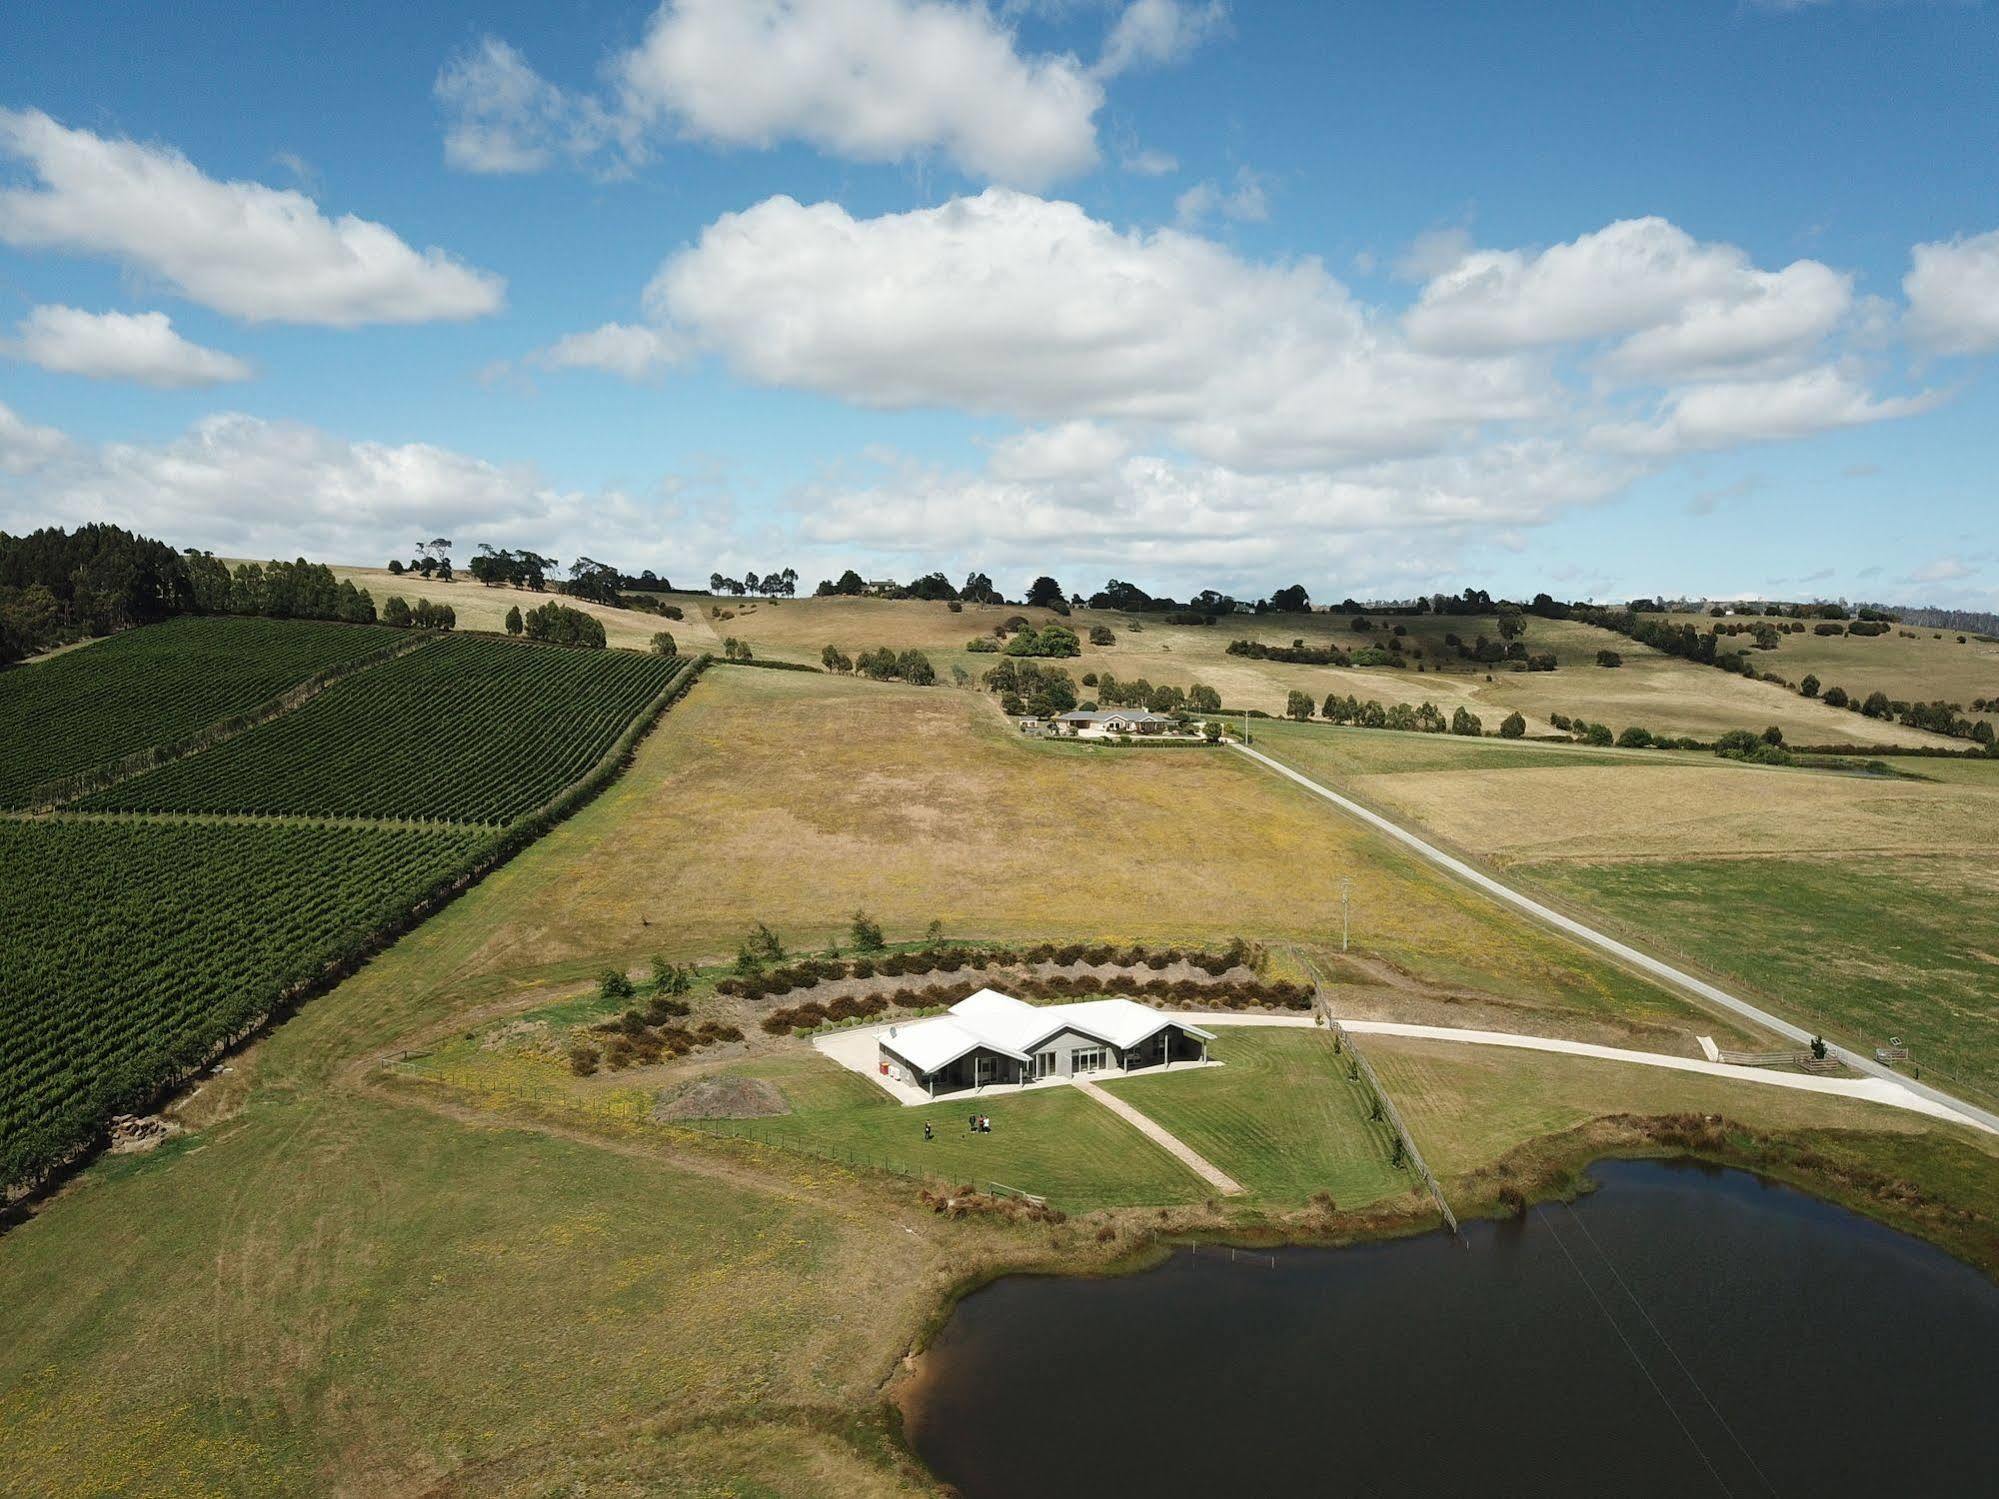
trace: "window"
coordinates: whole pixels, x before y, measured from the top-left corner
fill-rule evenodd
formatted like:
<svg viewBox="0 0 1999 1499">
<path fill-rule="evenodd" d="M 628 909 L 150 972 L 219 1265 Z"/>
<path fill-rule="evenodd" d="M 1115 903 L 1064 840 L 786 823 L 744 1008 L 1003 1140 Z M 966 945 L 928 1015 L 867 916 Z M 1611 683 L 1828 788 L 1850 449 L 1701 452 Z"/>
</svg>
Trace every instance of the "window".
<svg viewBox="0 0 1999 1499">
<path fill-rule="evenodd" d="M 1035 1055 L 1033 1066 L 1033 1077 L 1038 1078 L 1046 1077 L 1057 1072 L 1057 1055 L 1053 1050 L 1040 1052 Z"/>
<path fill-rule="evenodd" d="M 1101 1047 L 1074 1050 L 1071 1054 L 1071 1071 L 1078 1074 L 1100 1070 L 1105 1066 L 1105 1049 Z"/>
</svg>

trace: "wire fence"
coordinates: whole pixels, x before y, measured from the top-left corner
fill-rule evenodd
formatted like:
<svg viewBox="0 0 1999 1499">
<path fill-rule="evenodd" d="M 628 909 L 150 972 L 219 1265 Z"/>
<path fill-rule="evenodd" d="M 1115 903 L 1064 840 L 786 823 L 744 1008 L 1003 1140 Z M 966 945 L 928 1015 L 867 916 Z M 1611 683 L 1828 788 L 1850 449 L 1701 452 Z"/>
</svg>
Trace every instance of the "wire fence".
<svg viewBox="0 0 1999 1499">
<path fill-rule="evenodd" d="M 1307 956 L 1299 955 L 1313 978 L 1314 1005 L 1333 1035 L 1337 1052 L 1349 1058 L 1357 1079 L 1366 1088 L 1375 1107 L 1376 1115 L 1387 1122 L 1396 1135 L 1399 1155 L 1413 1166 L 1428 1190 L 1453 1238 L 1461 1235 L 1458 1221 L 1443 1192 L 1440 1183 L 1424 1158 L 1409 1127 L 1372 1065 L 1355 1043 L 1352 1036 L 1333 1013 L 1318 969 Z"/>
</svg>

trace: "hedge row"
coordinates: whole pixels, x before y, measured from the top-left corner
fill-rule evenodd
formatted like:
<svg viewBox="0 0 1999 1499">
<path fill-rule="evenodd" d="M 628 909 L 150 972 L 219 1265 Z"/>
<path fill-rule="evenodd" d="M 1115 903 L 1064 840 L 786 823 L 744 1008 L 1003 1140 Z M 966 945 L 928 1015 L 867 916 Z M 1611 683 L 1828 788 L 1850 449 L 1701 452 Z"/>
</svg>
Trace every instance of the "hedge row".
<svg viewBox="0 0 1999 1499">
<path fill-rule="evenodd" d="M 968 948 L 949 946 L 911 952 L 842 958 L 805 959 L 760 973 L 748 973 L 719 981 L 717 993 L 755 999 L 778 996 L 794 989 L 836 980 L 921 975 L 1018 967 L 1024 964 L 1078 964 L 1159 970 L 1184 961 L 1216 977 L 1238 966 L 1260 966 L 1262 951 L 1239 938 L 1220 952 L 1178 948 L 1152 949 L 1139 945 L 1120 948 L 1106 944 L 1041 944 L 1026 948 Z"/>
</svg>

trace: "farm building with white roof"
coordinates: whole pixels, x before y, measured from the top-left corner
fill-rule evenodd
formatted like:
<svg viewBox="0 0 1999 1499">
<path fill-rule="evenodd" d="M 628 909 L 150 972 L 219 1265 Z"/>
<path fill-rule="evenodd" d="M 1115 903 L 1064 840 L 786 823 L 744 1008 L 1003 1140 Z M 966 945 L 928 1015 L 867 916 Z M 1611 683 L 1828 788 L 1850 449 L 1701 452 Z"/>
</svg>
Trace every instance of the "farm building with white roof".
<svg viewBox="0 0 1999 1499">
<path fill-rule="evenodd" d="M 992 989 L 983 989 L 952 1006 L 948 1014 L 887 1029 L 879 1034 L 879 1067 L 884 1074 L 936 1094 L 996 1084 L 1020 1084 L 1047 1078 L 1204 1060 L 1212 1033 L 1134 1001 L 1119 998 L 1037 1007 Z"/>
</svg>

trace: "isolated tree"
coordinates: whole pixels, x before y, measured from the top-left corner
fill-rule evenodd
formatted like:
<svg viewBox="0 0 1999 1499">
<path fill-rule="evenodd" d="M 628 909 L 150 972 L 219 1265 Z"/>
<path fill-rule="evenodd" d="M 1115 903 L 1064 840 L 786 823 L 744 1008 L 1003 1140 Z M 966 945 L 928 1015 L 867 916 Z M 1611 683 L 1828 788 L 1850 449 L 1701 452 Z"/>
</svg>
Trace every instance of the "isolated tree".
<svg viewBox="0 0 1999 1499">
<path fill-rule="evenodd" d="M 1763 743 L 1775 746 L 1782 746 L 1784 742 L 1784 736 L 1781 728 L 1775 725 L 1770 725 L 1764 730 L 1761 737 Z"/>
<path fill-rule="evenodd" d="M 1068 607 L 1066 596 L 1060 584 L 1054 578 L 1043 575 L 1034 580 L 1027 593 L 1026 603 L 1031 606 L 1050 608 L 1066 614 Z"/>
<path fill-rule="evenodd" d="M 412 612 L 406 600 L 400 596 L 390 596 L 385 602 L 381 616 L 381 622 L 391 627 L 406 628 L 412 624 Z"/>
<path fill-rule="evenodd" d="M 605 970 L 599 978 L 599 997 L 608 1002 L 618 1002 L 630 999 L 634 993 L 634 988 L 628 976 L 621 970 L 613 968 Z"/>
<path fill-rule="evenodd" d="M 1205 684 L 1196 683 L 1187 692 L 1187 706 L 1197 712 L 1213 713 L 1221 711 L 1221 700 L 1217 690 Z M 1087 676 L 1084 681 L 1089 682 Z"/>
<path fill-rule="evenodd" d="M 1287 717 L 1302 722 L 1310 719 L 1315 711 L 1311 697 L 1304 692 L 1293 689 L 1288 694 L 1285 712 Z"/>
<path fill-rule="evenodd" d="M 1100 647 L 1114 645 L 1116 638 L 1114 632 L 1107 626 L 1100 624 L 1090 626 L 1089 639 L 1091 644 Z"/>
<path fill-rule="evenodd" d="M 850 930 L 852 944 L 857 952 L 875 952 L 884 949 L 885 943 L 881 927 L 862 909 L 857 909 L 851 917 Z"/>
<path fill-rule="evenodd" d="M 1807 674 L 1799 684 L 1799 691 L 1805 698 L 1814 698 L 1818 696 L 1821 684 L 1819 679 L 1814 674 Z"/>
<path fill-rule="evenodd" d="M 1465 736 L 1477 736 L 1482 734 L 1482 723 L 1478 716 L 1473 714 L 1465 706 L 1459 706 L 1452 716 L 1450 730 L 1453 734 Z"/>
<path fill-rule="evenodd" d="M 1524 737 L 1527 722 L 1517 710 L 1510 713 L 1501 723 L 1499 731 L 1501 738 L 1518 739 Z"/>
<path fill-rule="evenodd" d="M 517 605 L 510 607 L 505 617 L 504 626 L 507 634 L 514 637 L 522 634 L 524 627 L 521 611 Z"/>
<path fill-rule="evenodd" d="M 1308 612 L 1310 608 L 1309 596 L 1303 584 L 1295 584 L 1275 591 L 1270 598 L 1270 607 L 1273 611 L 1288 613 L 1299 613 Z"/>
<path fill-rule="evenodd" d="M 678 655 L 676 638 L 668 631 L 655 632 L 651 639 L 651 647 L 654 653 L 664 656 Z"/>
</svg>

